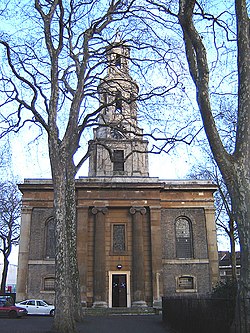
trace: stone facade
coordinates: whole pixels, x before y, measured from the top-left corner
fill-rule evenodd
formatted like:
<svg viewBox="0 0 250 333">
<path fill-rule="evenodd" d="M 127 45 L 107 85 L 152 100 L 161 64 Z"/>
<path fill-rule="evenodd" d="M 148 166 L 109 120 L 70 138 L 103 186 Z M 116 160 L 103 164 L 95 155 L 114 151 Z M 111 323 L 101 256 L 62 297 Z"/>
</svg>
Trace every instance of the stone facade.
<svg viewBox="0 0 250 333">
<path fill-rule="evenodd" d="M 178 181 L 161 181 L 155 178 L 141 179 L 137 178 L 129 179 L 116 178 L 116 180 L 108 178 L 99 179 L 87 177 L 76 181 L 78 216 L 78 255 L 82 301 L 90 306 L 107 306 L 112 307 L 112 277 L 119 275 L 124 275 L 126 279 L 126 306 L 143 306 L 156 304 L 163 295 L 186 294 L 206 294 L 218 280 L 218 269 L 215 222 L 206 218 L 207 212 L 213 211 L 213 193 L 215 188 L 210 182 Z M 47 223 L 53 215 L 52 205 L 53 193 L 52 182 L 44 180 L 27 180 L 20 187 L 23 193 L 24 216 L 22 221 L 18 279 L 17 287 L 18 298 L 37 297 L 53 301 L 54 290 L 46 290 L 45 280 L 54 276 L 54 259 L 47 256 L 48 237 L 46 236 L 47 228 Z M 179 258 L 176 254 L 176 222 L 180 217 L 188 220 L 191 224 L 192 252 L 187 258 Z M 121 249 L 114 247 L 115 236 L 113 231 L 116 226 L 122 227 L 124 234 L 120 245 Z M 179 278 L 194 279 L 190 288 L 180 286 Z M 23 278 L 22 272 L 25 272 L 26 278 Z"/>
<path fill-rule="evenodd" d="M 218 257 L 214 216 L 213 194 L 216 189 L 214 185 L 207 181 L 167 181 L 149 177 L 148 167 L 147 144 L 142 135 L 142 131 L 137 124 L 137 110 L 136 99 L 138 92 L 138 85 L 130 77 L 128 68 L 129 48 L 118 40 L 107 51 L 108 74 L 100 83 L 99 88 L 101 113 L 99 119 L 99 126 L 94 131 L 94 139 L 89 143 L 91 154 L 89 168 L 89 176 L 76 180 L 77 219 L 77 250 L 81 289 L 81 298 L 84 305 L 96 307 L 136 307 L 159 306 L 162 296 L 181 294 L 207 294 L 218 280 Z M 23 204 L 17 286 L 17 300 L 34 297 L 54 302 L 54 275 L 55 263 L 53 205 L 53 186 L 51 180 L 31 179 L 18 186 L 23 194 Z"/>
</svg>

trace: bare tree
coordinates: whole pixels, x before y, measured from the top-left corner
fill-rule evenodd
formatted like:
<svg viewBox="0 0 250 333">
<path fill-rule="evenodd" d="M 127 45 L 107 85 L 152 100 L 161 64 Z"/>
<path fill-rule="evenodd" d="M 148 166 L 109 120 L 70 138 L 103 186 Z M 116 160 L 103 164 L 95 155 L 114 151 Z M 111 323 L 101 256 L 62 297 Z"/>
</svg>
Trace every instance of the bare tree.
<svg viewBox="0 0 250 333">
<path fill-rule="evenodd" d="M 215 194 L 216 221 L 217 231 L 217 235 L 220 231 L 229 238 L 230 246 L 231 257 L 232 273 L 232 278 L 235 282 L 237 280 L 236 263 L 236 243 L 238 239 L 238 235 L 237 224 L 234 218 L 234 214 L 232 208 L 231 199 L 226 186 L 218 168 L 210 152 L 207 152 L 208 159 L 204 156 L 202 159 L 203 163 L 199 163 L 194 165 L 188 177 L 195 179 L 210 179 L 213 183 L 217 185 L 218 190 Z M 208 160 L 206 164 L 205 160 Z"/>
<path fill-rule="evenodd" d="M 9 0 L 6 0 L 2 1 L 0 9 L 0 17 L 2 13 L 7 10 L 9 2 L 11 1 Z"/>
<path fill-rule="evenodd" d="M 250 159 L 249 138 L 250 128 L 250 104 L 249 100 L 250 90 L 250 62 L 249 7 L 246 0 L 235 0 L 231 2 L 220 2 L 220 5 L 209 2 L 190 0 L 166 1 L 148 1 L 151 5 L 156 5 L 161 14 L 157 19 L 162 23 L 165 19 L 165 25 L 169 27 L 169 17 L 173 18 L 171 24 L 175 26 L 179 24 L 182 33 L 189 70 L 196 89 L 196 98 L 209 144 L 214 157 L 222 175 L 230 195 L 235 219 L 237 223 L 241 248 L 241 274 L 239 294 L 241 310 L 241 323 L 237 325 L 237 331 L 246 333 L 250 331 L 250 232 L 250 215 L 249 211 L 250 203 L 250 177 L 249 172 Z M 224 99 L 230 94 L 234 94 L 237 98 L 237 128 L 235 145 L 233 151 L 228 151 L 222 141 L 216 117 L 216 106 L 213 99 L 215 94 Z M 234 81 L 237 81 L 237 89 L 233 91 Z"/>
<path fill-rule="evenodd" d="M 51 1 L 35 0 L 35 12 L 29 7 L 22 10 L 33 14 L 21 23 L 24 30 L 28 22 L 32 22 L 32 29 L 27 30 L 25 41 L 19 33 L 17 42 L 16 36 L 3 36 L 0 42 L 6 52 L 6 60 L 8 67 L 2 64 L 1 91 L 7 96 L 1 106 L 5 113 L 3 134 L 13 131 L 18 131 L 31 122 L 44 130 L 47 134 L 54 190 L 54 200 L 56 231 L 56 301 L 55 329 L 63 333 L 75 331 L 75 321 L 81 319 L 81 308 L 77 259 L 76 254 L 76 224 L 75 175 L 89 155 L 88 151 L 76 159 L 81 143 L 81 137 L 85 135 L 87 129 L 97 124 L 99 112 L 106 105 L 100 105 L 97 89 L 100 80 L 105 80 L 104 74 L 107 67 L 105 55 L 108 46 L 111 49 L 117 27 L 122 31 L 126 31 L 126 40 L 138 54 L 132 58 L 134 78 L 141 77 L 141 93 L 139 97 L 140 107 L 151 108 L 151 113 L 143 113 L 149 125 L 149 136 L 157 140 L 157 145 L 153 145 L 151 151 L 158 153 L 170 151 L 167 145 L 173 146 L 180 141 L 190 144 L 198 130 L 195 125 L 196 119 L 189 121 L 190 114 L 184 112 L 188 107 L 182 96 L 186 96 L 190 106 L 194 107 L 187 82 L 186 67 L 182 57 L 179 53 L 181 49 L 178 40 L 159 33 L 168 30 L 169 34 L 180 34 L 178 19 L 182 26 L 189 31 L 184 33 L 191 72 L 197 87 L 199 105 L 204 114 L 204 118 L 211 140 L 217 142 L 213 146 L 217 156 L 216 161 L 221 163 L 221 172 L 228 186 L 237 220 L 241 227 L 240 238 L 244 240 L 246 235 L 243 227 L 247 220 L 246 190 L 250 184 L 241 182 L 248 179 L 244 173 L 249 157 L 248 153 L 242 152 L 248 147 L 240 142 L 247 142 L 247 127 L 241 132 L 243 120 L 247 113 L 242 103 L 239 108 L 238 135 L 235 154 L 230 154 L 223 148 L 212 117 L 208 93 L 208 73 L 204 48 L 201 39 L 193 27 L 193 13 L 195 1 L 180 1 L 180 12 L 171 13 L 165 2 L 158 7 L 162 11 L 158 16 L 155 10 L 145 9 L 141 2 L 133 1 L 112 0 L 108 2 L 95 0 L 86 2 L 57 0 Z M 171 110 L 175 122 L 178 108 L 186 121 L 186 126 L 174 126 L 175 136 L 169 131 L 174 122 L 166 121 L 166 111 Z M 175 20 L 167 22 L 163 14 L 172 14 Z M 233 198 L 238 197 L 238 185 L 243 186 L 239 192 L 243 194 L 240 202 Z M 225 178 L 229 168 L 235 171 L 234 177 Z M 151 78 L 151 85 L 144 85 L 147 76 Z M 173 88 L 178 89 L 178 94 L 170 94 Z M 165 95 L 171 96 L 170 101 L 167 105 Z M 242 281 L 247 281 L 245 272 L 242 277 Z M 248 263 L 246 251 L 243 261 Z M 177 1 L 170 1 L 173 5 L 177 5 Z M 198 17 L 208 18 L 202 13 Z M 143 59 L 143 66 L 138 65 Z M 14 109 L 6 108 L 9 104 Z M 132 104 L 133 98 L 127 102 Z M 153 79 L 153 72 L 157 78 Z M 178 60 L 174 63 L 175 56 Z M 157 26 L 160 21 L 161 27 Z"/>
<path fill-rule="evenodd" d="M 55 301 L 56 309 L 54 321 L 54 329 L 60 332 L 76 332 L 76 320 L 81 320 L 82 316 L 76 246 L 76 218 L 75 175 L 89 155 L 88 149 L 84 154 L 76 156 L 81 146 L 81 139 L 90 127 L 99 124 L 98 117 L 101 110 L 107 106 L 100 103 L 97 88 L 100 82 L 105 82 L 105 71 L 108 67 L 106 56 L 107 48 L 112 49 L 118 26 L 120 30 L 128 30 L 126 42 L 134 45 L 134 50 L 141 50 L 141 58 L 145 58 L 144 72 L 138 63 L 141 59 L 133 58 L 134 68 L 145 78 L 145 72 L 151 72 L 156 59 L 152 54 L 158 54 L 158 58 L 162 58 L 156 45 L 152 51 L 143 33 L 151 28 L 144 25 L 144 21 L 140 21 L 141 26 L 136 31 L 134 23 L 130 28 L 128 18 L 132 20 L 137 19 L 136 14 L 141 7 L 133 7 L 136 1 L 111 0 L 107 2 L 96 0 L 91 1 L 59 0 L 50 1 L 34 0 L 35 12 L 28 3 L 21 11 L 32 14 L 20 24 L 27 33 L 24 39 L 23 33 L 11 36 L 3 35 L 0 42 L 6 53 L 6 62 L 2 65 L 1 92 L 6 96 L 1 108 L 2 118 L 2 136 L 11 131 L 18 132 L 28 123 L 37 125 L 47 134 L 54 193 L 54 210 L 56 227 L 55 290 Z M 147 93 L 143 88 L 140 98 L 142 103 L 155 96 L 162 97 L 179 84 L 179 78 L 169 66 L 169 71 L 173 74 L 166 86 L 151 84 Z M 158 142 L 164 142 L 157 152 L 166 150 L 166 137 L 162 135 Z M 133 43 L 133 30 L 145 39 L 143 43 L 138 36 Z M 180 139 L 177 134 L 174 140 L 170 136 L 169 143 Z M 132 95 L 126 103 L 134 103 Z M 103 122 L 103 126 L 114 126 Z M 187 137 L 179 132 L 180 137 Z M 32 21 L 32 29 L 28 25 Z M 120 40 L 121 45 L 126 41 Z M 116 101 L 115 96 L 111 103 Z M 160 133 L 156 131 L 158 138 Z"/>
<path fill-rule="evenodd" d="M 5 293 L 8 270 L 9 262 L 9 256 L 11 253 L 13 246 L 19 245 L 20 229 L 21 203 L 21 196 L 16 184 L 8 182 L 0 183 L 0 252 L 3 254 L 4 262 L 1 283 L 1 292 Z"/>
<path fill-rule="evenodd" d="M 250 228 L 249 222 L 250 218 L 249 206 L 250 202 L 250 177 L 249 173 L 250 157 L 250 151 L 249 147 L 250 137 L 250 105 L 249 101 L 250 83 L 250 62 L 249 19 L 245 0 L 235 0 L 235 11 L 237 27 L 238 65 L 238 108 L 237 133 L 235 149 L 233 153 L 229 154 L 222 144 L 214 119 L 212 112 L 209 94 L 209 72 L 207 60 L 207 53 L 201 37 L 195 27 L 194 22 L 194 14 L 196 1 L 192 1 L 180 0 L 180 4 L 178 18 L 183 31 L 187 57 L 191 75 L 196 86 L 197 96 L 197 100 L 202 117 L 204 126 L 209 143 L 215 159 L 219 167 L 229 191 L 238 228 L 241 247 L 241 272 L 240 295 L 242 307 L 241 315 L 245 317 L 241 322 L 239 329 L 242 332 L 249 332 L 250 328 L 250 238 L 249 236 Z"/>
<path fill-rule="evenodd" d="M 35 8 L 38 15 L 34 18 L 42 25 L 43 37 L 41 37 L 42 43 L 33 48 L 33 44 L 23 46 L 24 55 L 13 50 L 7 41 L 2 40 L 1 44 L 6 48 L 7 60 L 13 76 L 4 80 L 8 101 L 15 101 L 18 109 L 17 120 L 11 128 L 9 115 L 9 125 L 8 130 L 18 130 L 28 121 L 34 122 L 43 128 L 47 133 L 54 191 L 54 210 L 56 226 L 56 291 L 55 302 L 57 310 L 55 315 L 54 326 L 58 332 L 74 332 L 76 328 L 76 321 L 82 319 L 79 279 L 76 249 L 76 212 L 75 189 L 75 176 L 80 167 L 87 157 L 89 152 L 76 164 L 74 156 L 79 147 L 80 138 L 85 128 L 91 124 L 96 122 L 99 109 L 92 105 L 88 105 L 88 98 L 96 99 L 92 84 L 103 71 L 105 47 L 100 47 L 97 51 L 95 44 L 98 39 L 102 40 L 102 33 L 114 19 L 114 15 L 124 15 L 126 8 L 120 0 L 114 0 L 105 5 L 95 1 L 80 4 L 76 1 L 43 1 L 35 0 Z M 60 122 L 60 112 L 64 110 L 63 121 Z M 98 58 L 99 67 L 98 68 L 94 57 Z M 26 87 L 26 92 L 21 93 L 22 87 Z M 39 53 L 45 46 L 46 52 Z"/>
<path fill-rule="evenodd" d="M 198 145 L 200 153 L 199 159 L 197 159 L 188 176 L 194 179 L 210 179 L 217 185 L 218 189 L 215 193 L 216 221 L 217 234 L 221 233 L 229 239 L 231 256 L 232 273 L 232 277 L 235 282 L 237 280 L 236 267 L 236 244 L 238 241 L 238 235 L 237 222 L 236 222 L 232 206 L 231 198 L 224 180 L 213 156 L 207 141 L 204 135 L 199 135 L 194 144 Z M 216 97 L 218 106 L 217 121 L 217 125 L 221 130 L 221 137 L 228 152 L 233 152 L 235 144 L 236 134 L 237 115 L 235 101 L 230 95 L 226 98 L 221 100 L 219 97 Z"/>
</svg>

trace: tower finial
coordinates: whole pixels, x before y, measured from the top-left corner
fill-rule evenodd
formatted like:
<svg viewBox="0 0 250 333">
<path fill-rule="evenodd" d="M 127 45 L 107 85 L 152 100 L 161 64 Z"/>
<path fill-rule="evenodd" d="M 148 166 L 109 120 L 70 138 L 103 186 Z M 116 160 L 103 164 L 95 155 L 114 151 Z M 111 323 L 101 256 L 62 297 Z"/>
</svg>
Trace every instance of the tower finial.
<svg viewBox="0 0 250 333">
<path fill-rule="evenodd" d="M 116 31 L 115 39 L 115 43 L 117 43 L 121 42 L 121 33 L 119 27 Z"/>
</svg>

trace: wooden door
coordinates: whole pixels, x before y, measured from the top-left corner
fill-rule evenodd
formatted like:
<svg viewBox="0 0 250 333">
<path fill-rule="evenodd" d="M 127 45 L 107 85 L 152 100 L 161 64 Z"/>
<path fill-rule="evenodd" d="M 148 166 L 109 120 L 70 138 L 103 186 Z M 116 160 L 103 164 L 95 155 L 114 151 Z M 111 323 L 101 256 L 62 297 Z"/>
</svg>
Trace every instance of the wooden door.
<svg viewBox="0 0 250 333">
<path fill-rule="evenodd" d="M 126 275 L 124 274 L 113 274 L 112 277 L 112 307 L 127 307 L 127 290 Z"/>
</svg>

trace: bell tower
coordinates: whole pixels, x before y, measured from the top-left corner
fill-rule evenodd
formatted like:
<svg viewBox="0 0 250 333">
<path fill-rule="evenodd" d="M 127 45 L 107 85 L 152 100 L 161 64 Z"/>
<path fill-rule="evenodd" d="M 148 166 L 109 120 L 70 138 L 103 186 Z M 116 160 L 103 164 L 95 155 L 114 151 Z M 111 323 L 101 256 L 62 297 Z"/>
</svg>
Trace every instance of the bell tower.
<svg viewBox="0 0 250 333">
<path fill-rule="evenodd" d="M 116 39 L 106 50 L 107 75 L 99 82 L 98 91 L 101 111 L 99 116 L 98 127 L 94 129 L 94 139 L 89 142 L 90 148 L 89 177 L 109 176 L 140 177 L 149 177 L 148 166 L 147 141 L 143 139 L 143 130 L 137 126 L 137 100 L 139 89 L 137 84 L 130 75 L 129 71 L 130 49 L 118 36 Z"/>
</svg>

